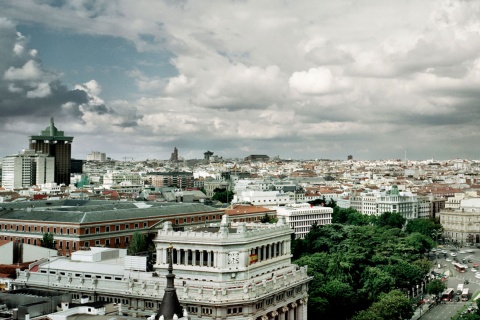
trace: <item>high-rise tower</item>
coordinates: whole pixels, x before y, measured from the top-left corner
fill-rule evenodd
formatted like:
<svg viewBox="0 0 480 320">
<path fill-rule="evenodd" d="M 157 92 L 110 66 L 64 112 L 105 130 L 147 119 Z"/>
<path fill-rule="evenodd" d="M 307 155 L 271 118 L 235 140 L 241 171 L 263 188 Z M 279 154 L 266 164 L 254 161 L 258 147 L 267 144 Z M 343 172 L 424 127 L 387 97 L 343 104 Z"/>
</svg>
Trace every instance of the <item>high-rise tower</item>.
<svg viewBox="0 0 480 320">
<path fill-rule="evenodd" d="M 53 116 L 50 121 L 50 125 L 37 136 L 29 136 L 29 148 L 36 151 L 40 151 L 55 158 L 55 175 L 54 182 L 61 184 L 70 185 L 71 163 L 71 145 L 74 137 L 65 136 L 63 131 L 59 131 L 55 126 Z"/>
</svg>

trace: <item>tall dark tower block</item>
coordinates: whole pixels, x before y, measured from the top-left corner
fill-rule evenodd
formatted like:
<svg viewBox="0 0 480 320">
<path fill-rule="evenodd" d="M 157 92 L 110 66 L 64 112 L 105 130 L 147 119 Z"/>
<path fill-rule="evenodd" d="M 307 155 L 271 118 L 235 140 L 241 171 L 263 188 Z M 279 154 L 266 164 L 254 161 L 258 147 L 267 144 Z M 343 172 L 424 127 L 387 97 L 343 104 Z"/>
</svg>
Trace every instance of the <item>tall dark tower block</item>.
<svg viewBox="0 0 480 320">
<path fill-rule="evenodd" d="M 65 136 L 63 131 L 59 131 L 54 125 L 53 116 L 50 121 L 50 125 L 37 136 L 29 136 L 29 148 L 36 151 L 40 151 L 55 158 L 55 182 L 58 184 L 70 185 L 71 164 L 71 145 L 74 138 Z"/>
</svg>

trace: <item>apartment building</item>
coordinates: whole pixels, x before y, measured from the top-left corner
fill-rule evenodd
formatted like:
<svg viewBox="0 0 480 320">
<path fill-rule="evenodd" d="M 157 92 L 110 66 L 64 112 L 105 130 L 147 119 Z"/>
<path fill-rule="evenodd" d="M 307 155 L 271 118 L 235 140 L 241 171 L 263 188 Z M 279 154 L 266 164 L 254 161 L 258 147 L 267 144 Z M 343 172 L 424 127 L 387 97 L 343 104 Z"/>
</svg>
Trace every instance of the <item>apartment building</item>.
<svg viewBox="0 0 480 320">
<path fill-rule="evenodd" d="M 54 180 L 49 182 L 54 182 L 58 184 L 70 185 L 71 165 L 71 150 L 73 139 L 71 136 L 65 136 L 64 132 L 57 129 L 54 124 L 53 116 L 50 121 L 50 125 L 38 135 L 29 136 L 29 148 L 39 152 L 39 151 L 50 156 L 54 157 L 55 161 L 54 169 L 55 171 Z"/>
<path fill-rule="evenodd" d="M 332 224 L 332 219 L 333 209 L 329 207 L 317 206 L 312 206 L 306 202 L 301 204 L 290 204 L 280 207 L 276 207 L 277 217 L 284 217 L 286 221 L 294 231 L 295 237 L 297 239 L 303 239 L 310 231 L 312 225 L 315 224 L 320 226 L 321 225 Z"/>
<path fill-rule="evenodd" d="M 3 158 L 2 165 L 2 187 L 8 190 L 12 190 L 53 182 L 55 177 L 55 159 L 53 157 L 41 152 L 36 152 L 31 149 L 23 149 L 20 153 Z"/>
<path fill-rule="evenodd" d="M 458 208 L 446 208 L 439 213 L 440 223 L 442 224 L 444 231 L 443 236 L 448 239 L 456 242 L 462 245 L 466 243 L 480 243 L 480 198 L 475 198 L 461 199 Z"/>
</svg>

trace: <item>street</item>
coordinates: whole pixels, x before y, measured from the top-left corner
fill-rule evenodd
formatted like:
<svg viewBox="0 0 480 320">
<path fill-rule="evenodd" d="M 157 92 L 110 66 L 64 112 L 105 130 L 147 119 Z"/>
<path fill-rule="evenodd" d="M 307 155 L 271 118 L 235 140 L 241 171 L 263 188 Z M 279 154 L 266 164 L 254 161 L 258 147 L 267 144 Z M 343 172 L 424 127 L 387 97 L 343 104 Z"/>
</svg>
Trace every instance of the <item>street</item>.
<svg viewBox="0 0 480 320">
<path fill-rule="evenodd" d="M 464 288 L 470 288 L 471 298 L 468 302 L 455 302 L 453 301 L 437 305 L 426 312 L 427 306 L 423 306 L 424 309 L 417 310 L 414 319 L 420 318 L 424 320 L 428 320 L 432 319 L 439 320 L 450 320 L 464 305 L 477 305 L 472 300 L 480 291 L 480 279 L 475 277 L 475 272 L 471 271 L 474 263 L 480 264 L 480 249 L 473 246 L 468 247 L 456 248 L 452 246 L 440 246 L 434 254 L 430 253 L 430 259 L 435 265 L 435 272 L 449 275 L 446 281 L 447 288 L 453 288 L 456 292 L 458 284 L 463 284 L 465 280 L 468 280 L 469 284 L 464 284 Z M 469 266 L 467 271 L 461 273 L 456 270 L 453 265 L 452 253 L 456 255 L 457 260 L 462 264 L 462 258 L 472 261 L 464 263 Z M 446 250 L 446 257 L 440 250 Z M 437 267 L 440 263 L 440 268 Z"/>
</svg>

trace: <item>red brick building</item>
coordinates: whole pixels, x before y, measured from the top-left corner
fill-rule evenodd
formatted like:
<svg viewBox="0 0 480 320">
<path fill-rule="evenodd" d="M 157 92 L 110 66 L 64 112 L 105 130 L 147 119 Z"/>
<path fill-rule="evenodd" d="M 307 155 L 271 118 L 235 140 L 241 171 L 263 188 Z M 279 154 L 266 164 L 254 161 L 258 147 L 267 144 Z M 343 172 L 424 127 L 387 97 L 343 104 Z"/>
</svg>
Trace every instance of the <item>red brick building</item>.
<svg viewBox="0 0 480 320">
<path fill-rule="evenodd" d="M 221 216 L 226 213 L 231 215 L 234 220 L 251 222 L 260 221 L 264 215 L 275 216 L 275 211 L 260 207 L 252 206 L 244 206 L 225 209 L 219 209 L 199 203 L 160 203 L 83 200 L 60 200 L 56 201 L 41 201 L 3 204 L 0 208 L 0 241 L 12 241 L 41 246 L 42 240 L 45 233 L 53 233 L 56 247 L 60 255 L 67 255 L 83 247 L 92 247 L 97 246 L 127 248 L 131 241 L 133 235 L 136 231 L 154 236 L 165 221 L 170 221 L 176 230 L 184 230 L 191 227 L 221 221 Z"/>
</svg>

